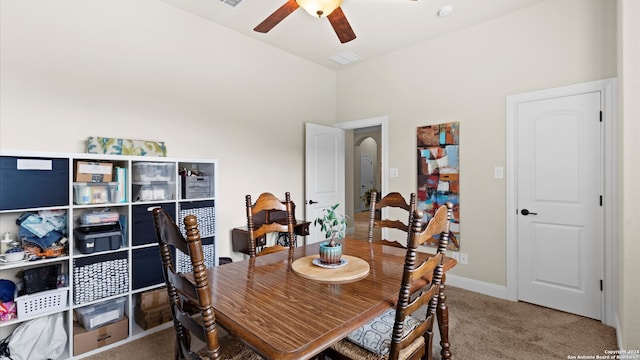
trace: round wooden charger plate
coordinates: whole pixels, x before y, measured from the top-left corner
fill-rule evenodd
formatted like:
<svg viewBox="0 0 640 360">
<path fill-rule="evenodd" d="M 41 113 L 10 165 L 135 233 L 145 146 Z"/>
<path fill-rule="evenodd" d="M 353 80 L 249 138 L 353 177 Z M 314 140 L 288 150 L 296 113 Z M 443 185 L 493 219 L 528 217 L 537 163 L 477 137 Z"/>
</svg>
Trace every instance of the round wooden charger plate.
<svg viewBox="0 0 640 360">
<path fill-rule="evenodd" d="M 357 257 L 346 255 L 341 256 L 347 259 L 347 264 L 341 267 L 335 268 L 324 268 L 317 266 L 311 262 L 320 256 L 316 255 L 311 255 L 295 260 L 292 264 L 292 270 L 302 277 L 321 282 L 330 283 L 345 283 L 360 280 L 368 275 L 370 268 L 368 262 Z"/>
</svg>

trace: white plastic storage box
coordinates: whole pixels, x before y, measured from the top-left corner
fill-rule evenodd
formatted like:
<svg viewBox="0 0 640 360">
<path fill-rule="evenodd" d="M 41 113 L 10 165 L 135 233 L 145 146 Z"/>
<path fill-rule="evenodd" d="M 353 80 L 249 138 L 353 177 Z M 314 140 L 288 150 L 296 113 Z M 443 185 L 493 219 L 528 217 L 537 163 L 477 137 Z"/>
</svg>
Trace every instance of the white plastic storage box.
<svg viewBox="0 0 640 360">
<path fill-rule="evenodd" d="M 160 182 L 150 182 L 146 183 L 132 183 L 132 189 L 133 201 L 152 201 L 173 200 L 175 192 L 175 182 L 166 183 Z"/>
<path fill-rule="evenodd" d="M 122 319 L 124 315 L 125 302 L 126 301 L 124 297 L 119 298 L 75 309 L 75 312 L 79 322 L 86 330 L 91 330 L 104 325 L 116 322 Z"/>
<path fill-rule="evenodd" d="M 65 309 L 67 306 L 67 302 L 69 290 L 67 286 L 62 288 L 54 289 L 17 297 L 15 299 L 17 306 L 17 312 L 18 318 L 28 318 Z"/>
<path fill-rule="evenodd" d="M 74 190 L 74 204 L 82 205 L 95 204 L 115 203 L 117 183 L 115 182 L 102 183 L 82 182 L 73 182 Z"/>
<path fill-rule="evenodd" d="M 177 174 L 177 171 L 174 163 L 143 162 L 137 162 L 132 164 L 133 182 L 142 182 L 161 181 L 165 182 L 174 181 Z"/>
</svg>

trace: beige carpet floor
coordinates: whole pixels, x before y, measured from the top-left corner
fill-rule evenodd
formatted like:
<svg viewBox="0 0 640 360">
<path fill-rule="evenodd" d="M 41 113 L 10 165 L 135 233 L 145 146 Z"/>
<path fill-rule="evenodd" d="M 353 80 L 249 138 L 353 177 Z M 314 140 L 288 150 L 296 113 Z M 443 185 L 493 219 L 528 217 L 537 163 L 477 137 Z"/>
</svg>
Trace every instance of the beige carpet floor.
<svg viewBox="0 0 640 360">
<path fill-rule="evenodd" d="M 605 325 L 599 321 L 522 302 L 513 302 L 479 294 L 450 286 L 447 290 L 447 301 L 450 311 L 450 334 L 452 354 L 458 359 L 510 359 L 517 360 L 566 359 L 571 355 L 604 355 L 606 350 L 617 349 L 615 329 Z M 439 353 L 440 347 L 434 341 L 434 349 Z"/>
<path fill-rule="evenodd" d="M 512 302 L 452 287 L 447 288 L 447 300 L 450 310 L 450 336 L 453 359 L 466 360 L 529 360 L 566 359 L 571 355 L 603 355 L 605 350 L 617 350 L 615 330 L 595 320 L 521 302 Z M 174 342 L 173 327 L 84 359 L 90 360 L 168 359 L 172 359 Z M 440 359 L 439 336 L 434 343 L 435 359 Z"/>
</svg>

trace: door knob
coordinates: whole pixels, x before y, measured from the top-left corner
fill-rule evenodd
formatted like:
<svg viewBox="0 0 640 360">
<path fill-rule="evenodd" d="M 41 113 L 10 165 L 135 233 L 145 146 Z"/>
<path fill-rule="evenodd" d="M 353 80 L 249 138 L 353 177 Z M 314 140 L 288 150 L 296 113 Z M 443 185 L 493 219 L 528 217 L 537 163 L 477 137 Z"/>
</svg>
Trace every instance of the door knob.
<svg viewBox="0 0 640 360">
<path fill-rule="evenodd" d="M 316 204 L 319 202 L 311 200 L 310 200 L 309 199 L 308 204 L 313 205 L 311 204 Z"/>
<path fill-rule="evenodd" d="M 521 214 L 525 216 L 530 215 L 537 215 L 537 213 L 535 212 L 531 212 L 527 209 L 522 209 L 521 212 Z"/>
</svg>

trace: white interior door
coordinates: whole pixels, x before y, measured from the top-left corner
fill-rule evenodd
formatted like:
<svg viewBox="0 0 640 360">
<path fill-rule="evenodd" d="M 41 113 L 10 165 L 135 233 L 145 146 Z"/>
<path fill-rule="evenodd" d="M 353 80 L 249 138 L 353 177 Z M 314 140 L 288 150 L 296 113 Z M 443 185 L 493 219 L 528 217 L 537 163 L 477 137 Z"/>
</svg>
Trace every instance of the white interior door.
<svg viewBox="0 0 640 360">
<path fill-rule="evenodd" d="M 340 202 L 338 212 L 345 214 L 345 168 L 344 131 L 339 128 L 310 123 L 306 123 L 305 132 L 305 219 L 311 222 L 321 214 L 323 209 Z M 313 225 L 309 227 L 310 235 L 306 236 L 306 244 L 313 243 L 324 240 L 324 235 Z"/>
<path fill-rule="evenodd" d="M 373 160 L 371 156 L 366 154 L 360 154 L 360 198 L 362 199 L 366 192 L 372 188 L 373 188 Z M 359 210 L 366 210 L 366 203 L 360 200 L 359 205 Z"/>
<path fill-rule="evenodd" d="M 529 302 L 597 319 L 602 317 L 603 246 L 602 169 L 601 125 L 600 118 L 601 104 L 600 91 L 522 103 L 517 106 L 517 167 L 516 171 L 517 201 L 518 299 Z"/>
</svg>

